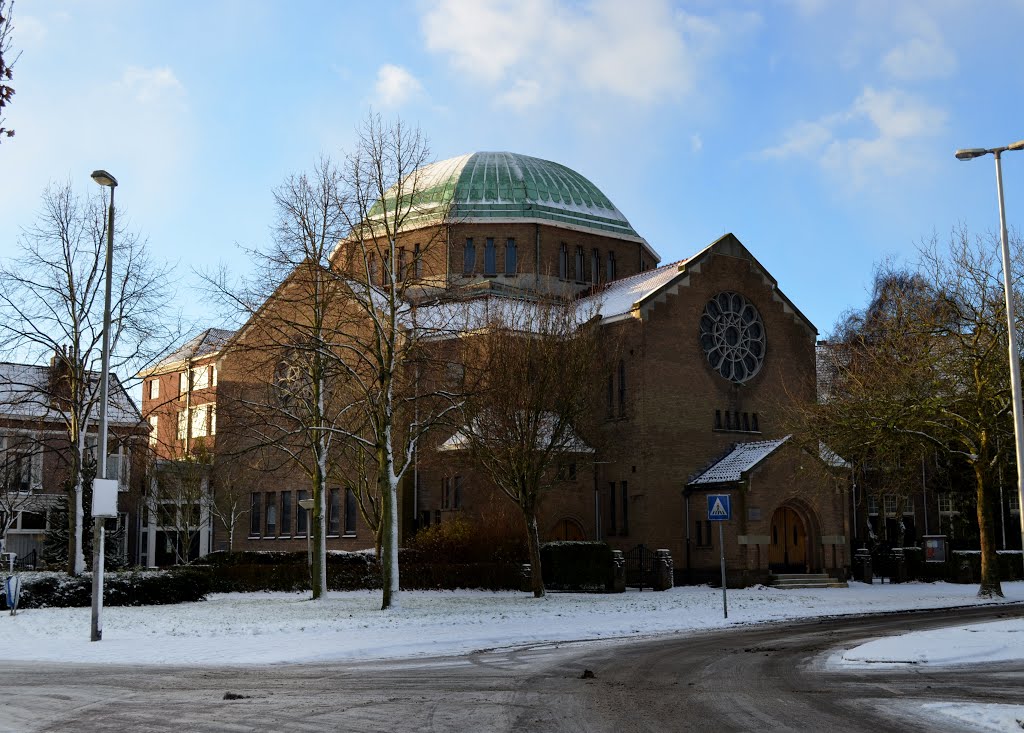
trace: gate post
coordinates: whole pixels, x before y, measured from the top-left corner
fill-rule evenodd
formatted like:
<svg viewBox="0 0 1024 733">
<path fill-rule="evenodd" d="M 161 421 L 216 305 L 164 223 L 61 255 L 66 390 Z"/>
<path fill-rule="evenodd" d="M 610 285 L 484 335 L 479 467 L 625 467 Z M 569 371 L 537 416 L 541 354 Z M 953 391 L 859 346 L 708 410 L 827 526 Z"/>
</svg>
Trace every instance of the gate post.
<svg viewBox="0 0 1024 733">
<path fill-rule="evenodd" d="M 612 550 L 612 559 L 609 582 L 605 589 L 612 593 L 621 593 L 625 592 L 626 586 L 626 575 L 625 560 L 623 551 L 619 550 Z"/>
<path fill-rule="evenodd" d="M 662 591 L 673 588 L 673 561 L 669 549 L 659 549 L 655 551 L 654 566 L 653 590 Z"/>
</svg>

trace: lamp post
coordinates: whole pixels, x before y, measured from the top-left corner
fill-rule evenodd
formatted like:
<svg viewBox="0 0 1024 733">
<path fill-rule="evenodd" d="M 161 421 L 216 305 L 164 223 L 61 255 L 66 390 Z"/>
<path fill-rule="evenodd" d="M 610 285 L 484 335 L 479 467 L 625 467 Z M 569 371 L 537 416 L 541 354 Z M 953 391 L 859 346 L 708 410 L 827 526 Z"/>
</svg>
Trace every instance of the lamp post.
<svg viewBox="0 0 1024 733">
<path fill-rule="evenodd" d="M 299 505 L 306 513 L 307 559 L 311 574 L 312 572 L 312 561 L 311 536 L 312 528 L 311 511 L 315 504 L 315 500 L 311 498 L 297 500 Z"/>
<path fill-rule="evenodd" d="M 989 154 L 994 156 L 996 173 L 997 193 L 1000 223 L 1001 247 L 1004 293 L 1008 327 L 1008 345 L 1011 380 L 1016 457 L 1018 495 L 1020 510 L 1018 514 L 1021 527 L 1022 544 L 1024 541 L 1024 409 L 1022 403 L 1020 363 L 1013 303 L 1011 276 L 1011 263 L 1007 232 L 1001 164 L 1001 154 L 1006 151 L 1024 150 L 1024 139 L 1005 146 L 988 149 L 980 148 L 960 149 L 955 152 L 956 159 L 966 161 Z"/>
<path fill-rule="evenodd" d="M 117 180 L 105 170 L 96 170 L 90 175 L 97 184 L 110 188 L 110 197 L 107 226 L 107 239 L 105 257 L 105 289 L 102 346 L 102 363 L 100 393 L 100 432 L 98 444 L 100 453 L 97 479 L 107 479 L 108 396 L 110 345 L 112 272 L 114 217 L 114 190 L 117 185 Z M 102 614 L 104 559 L 104 517 L 94 517 L 93 540 L 93 569 L 92 588 L 91 641 L 98 641 L 102 639 Z"/>
</svg>

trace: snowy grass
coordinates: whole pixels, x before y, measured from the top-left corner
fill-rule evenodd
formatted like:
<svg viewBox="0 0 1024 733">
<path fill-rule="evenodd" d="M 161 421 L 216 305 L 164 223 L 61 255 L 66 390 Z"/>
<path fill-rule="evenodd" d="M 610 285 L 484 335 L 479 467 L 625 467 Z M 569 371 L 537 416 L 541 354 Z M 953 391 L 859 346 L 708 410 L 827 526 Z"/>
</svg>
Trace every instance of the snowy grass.
<svg viewBox="0 0 1024 733">
<path fill-rule="evenodd" d="M 380 591 L 335 592 L 314 603 L 304 594 L 273 593 L 219 594 L 204 602 L 167 606 L 105 608 L 103 642 L 89 643 L 90 608 L 23 610 L 16 616 L 0 615 L 0 643 L 5 659 L 94 663 L 217 665 L 401 658 L 425 655 L 450 655 L 486 648 L 595 639 L 633 638 L 779 620 L 990 603 L 976 598 L 977 586 L 940 583 L 867 586 L 855 583 L 848 589 L 781 590 L 762 587 L 729 591 L 729 620 L 722 619 L 721 589 L 682 586 L 663 593 L 630 591 L 619 595 L 555 593 L 539 600 L 521 592 L 417 591 L 400 594 L 401 608 L 379 612 Z M 1024 582 L 1002 584 L 1008 601 L 1024 601 Z"/>
</svg>

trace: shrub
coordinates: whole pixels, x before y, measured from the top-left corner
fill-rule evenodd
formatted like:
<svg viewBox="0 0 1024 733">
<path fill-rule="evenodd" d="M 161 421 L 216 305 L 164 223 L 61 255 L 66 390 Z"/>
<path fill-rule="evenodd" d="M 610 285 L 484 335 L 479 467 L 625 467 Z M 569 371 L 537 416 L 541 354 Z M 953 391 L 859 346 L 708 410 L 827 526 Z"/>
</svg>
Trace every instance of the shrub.
<svg viewBox="0 0 1024 733">
<path fill-rule="evenodd" d="M 134 606 L 171 604 L 204 600 L 210 589 L 209 575 L 201 571 L 186 567 L 164 571 L 122 572 L 106 574 L 104 578 L 104 606 Z M 92 575 L 70 576 L 60 573 L 31 573 L 24 576 L 18 608 L 47 608 L 86 607 L 91 605 Z M 0 597 L 6 606 L 6 600 L 0 587 Z"/>
<path fill-rule="evenodd" d="M 561 541 L 542 544 L 541 551 L 542 573 L 546 587 L 559 590 L 604 590 L 610 586 L 613 573 L 612 549 L 605 542 L 581 541 Z"/>
</svg>

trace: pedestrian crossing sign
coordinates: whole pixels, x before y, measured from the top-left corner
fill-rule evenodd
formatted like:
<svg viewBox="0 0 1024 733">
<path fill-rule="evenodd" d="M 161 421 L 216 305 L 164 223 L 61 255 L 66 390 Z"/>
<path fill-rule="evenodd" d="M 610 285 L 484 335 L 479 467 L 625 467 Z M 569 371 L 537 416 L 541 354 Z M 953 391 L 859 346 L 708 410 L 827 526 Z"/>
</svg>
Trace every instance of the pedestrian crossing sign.
<svg viewBox="0 0 1024 733">
<path fill-rule="evenodd" d="M 726 521 L 731 520 L 731 512 L 730 495 L 723 495 L 713 494 L 707 496 L 708 516 L 708 521 Z"/>
</svg>

